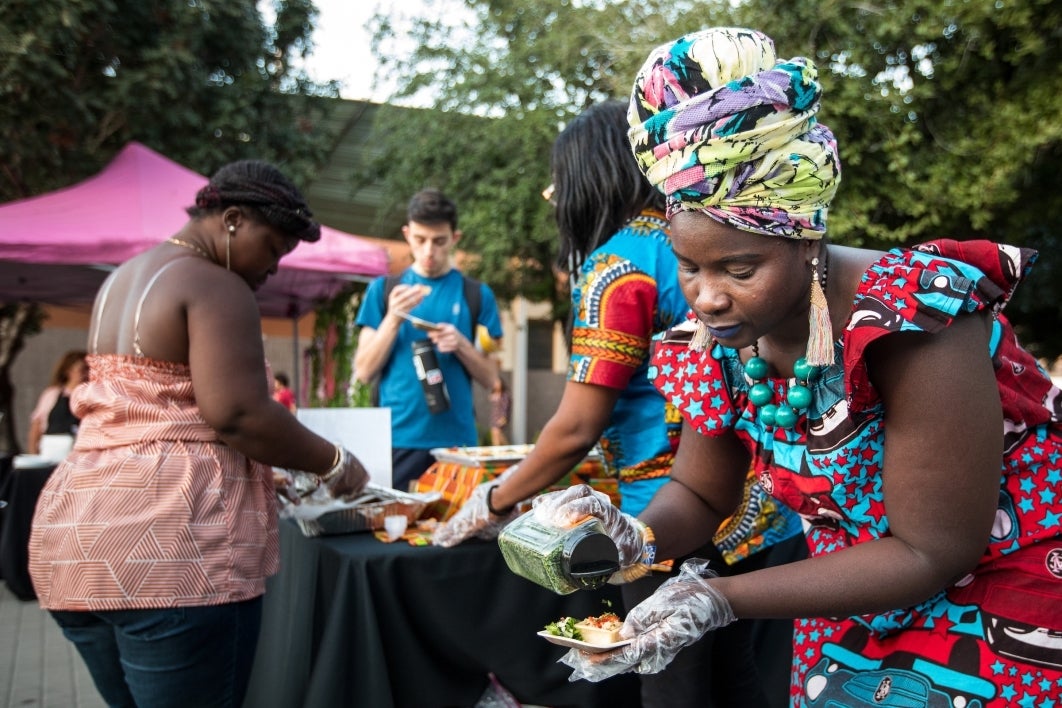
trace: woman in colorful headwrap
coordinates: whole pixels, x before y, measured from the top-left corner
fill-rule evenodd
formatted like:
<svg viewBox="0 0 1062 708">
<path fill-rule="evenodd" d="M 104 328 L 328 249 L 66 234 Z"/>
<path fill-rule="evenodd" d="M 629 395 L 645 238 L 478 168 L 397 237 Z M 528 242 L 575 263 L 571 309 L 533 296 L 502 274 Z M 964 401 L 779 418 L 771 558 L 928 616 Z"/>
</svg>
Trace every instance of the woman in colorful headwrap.
<svg viewBox="0 0 1062 708">
<path fill-rule="evenodd" d="M 598 679 L 627 670 L 658 672 L 686 643 L 737 618 L 786 617 L 797 619 L 790 691 L 793 705 L 930 705 L 953 706 L 1055 705 L 1062 687 L 1062 395 L 1019 342 L 1001 310 L 1036 256 L 1031 251 L 987 242 L 939 241 L 887 252 L 832 246 L 824 239 L 829 206 L 840 178 L 836 144 L 829 130 L 816 121 L 820 92 L 813 64 L 807 59 L 776 60 L 771 39 L 753 30 L 718 28 L 690 34 L 655 50 L 638 75 L 630 105 L 630 140 L 644 173 L 667 196 L 680 282 L 695 318 L 656 340 L 650 374 L 685 421 L 670 480 L 636 520 L 616 512 L 585 486 L 538 498 L 534 512 L 555 523 L 589 513 L 602 517 L 629 564 L 646 555 L 639 523 L 652 528 L 660 555 L 680 555 L 710 536 L 735 504 L 750 460 L 766 490 L 803 515 L 811 558 L 787 565 L 730 577 L 717 577 L 694 562 L 628 614 L 622 632 L 633 644 L 593 659 L 574 651 L 565 656 L 578 677 Z"/>
<path fill-rule="evenodd" d="M 681 418 L 646 376 L 652 335 L 683 321 L 689 309 L 681 291 L 664 212 L 664 198 L 640 173 L 627 143 L 626 104 L 608 100 L 586 109 L 569 123 L 554 142 L 551 165 L 554 187 L 550 193 L 561 238 L 558 262 L 571 276 L 573 315 L 568 379 L 561 402 L 526 459 L 496 480 L 481 485 L 453 518 L 435 532 L 434 543 L 449 547 L 472 537 L 493 537 L 516 516 L 515 505 L 557 483 L 598 444 L 607 470 L 618 478 L 622 509 L 631 516 L 640 513 L 667 479 L 680 432 Z M 756 659 L 766 674 L 789 660 L 789 630 L 774 623 L 741 622 L 705 637 L 682 653 L 663 674 L 641 677 L 642 705 L 668 708 L 742 705 L 749 708 L 772 705 L 768 698 L 784 698 L 784 671 L 772 682 L 757 672 Z M 758 485 L 750 485 L 742 509 L 720 533 L 694 549 L 702 556 L 710 556 L 725 575 L 804 557 L 801 523 L 795 514 L 767 501 Z M 669 576 L 663 571 L 623 586 L 623 602 L 629 609 L 647 597 Z M 763 629 L 764 640 L 755 646 L 752 633 Z"/>
<path fill-rule="evenodd" d="M 278 261 L 301 243 L 319 240 L 320 230 L 298 189 L 273 165 L 245 159 L 223 166 L 197 194 L 187 222 L 177 233 L 121 265 L 108 277 L 96 299 L 89 331 L 89 380 L 74 390 L 70 406 L 81 422 L 73 449 L 48 480 L 36 508 L 29 547 L 29 570 L 39 599 L 81 654 L 100 694 L 110 707 L 241 707 L 258 639 L 265 580 L 276 572 L 279 560 L 277 501 L 271 465 L 314 472 L 335 496 L 357 493 L 368 481 L 366 470 L 353 455 L 309 430 L 272 398 L 255 290 L 277 271 Z"/>
</svg>

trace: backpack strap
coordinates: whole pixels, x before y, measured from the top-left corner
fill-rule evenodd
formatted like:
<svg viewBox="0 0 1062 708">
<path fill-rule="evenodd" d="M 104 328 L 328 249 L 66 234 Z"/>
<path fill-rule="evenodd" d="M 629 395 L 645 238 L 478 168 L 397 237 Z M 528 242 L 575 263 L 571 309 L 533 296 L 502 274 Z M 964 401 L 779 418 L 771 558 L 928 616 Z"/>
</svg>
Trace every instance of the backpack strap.
<svg viewBox="0 0 1062 708">
<path fill-rule="evenodd" d="M 469 310 L 472 328 L 472 340 L 474 343 L 478 324 L 478 316 L 480 312 L 482 299 L 481 294 L 480 281 L 462 274 L 463 282 L 464 297 Z"/>
</svg>

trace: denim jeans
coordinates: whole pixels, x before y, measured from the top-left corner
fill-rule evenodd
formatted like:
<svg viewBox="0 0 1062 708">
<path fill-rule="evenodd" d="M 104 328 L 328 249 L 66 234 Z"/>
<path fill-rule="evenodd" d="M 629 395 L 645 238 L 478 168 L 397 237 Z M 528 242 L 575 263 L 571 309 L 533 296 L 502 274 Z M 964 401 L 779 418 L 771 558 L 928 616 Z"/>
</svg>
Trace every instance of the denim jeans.
<svg viewBox="0 0 1062 708">
<path fill-rule="evenodd" d="M 75 644 L 104 700 L 113 708 L 180 708 L 197 707 L 240 708 L 245 694 L 261 625 L 262 597 L 243 602 L 209 606 L 161 609 L 101 611 L 95 612 L 51 611 L 66 637 Z"/>
</svg>

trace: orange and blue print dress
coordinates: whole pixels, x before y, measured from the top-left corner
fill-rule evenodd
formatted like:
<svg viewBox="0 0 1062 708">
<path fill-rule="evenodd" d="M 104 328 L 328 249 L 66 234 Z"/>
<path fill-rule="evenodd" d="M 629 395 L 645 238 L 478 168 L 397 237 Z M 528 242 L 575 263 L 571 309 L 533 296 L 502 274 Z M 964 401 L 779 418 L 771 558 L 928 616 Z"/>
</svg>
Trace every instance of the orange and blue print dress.
<svg viewBox="0 0 1062 708">
<path fill-rule="evenodd" d="M 1004 448 L 996 523 L 981 561 L 971 574 L 917 606 L 877 614 L 839 619 L 811 618 L 796 620 L 791 695 L 794 706 L 876 706 L 889 705 L 982 708 L 999 706 L 1062 707 L 1062 394 L 1029 353 L 1021 348 L 1007 319 L 997 311 L 990 348 L 1004 415 Z M 884 410 L 867 374 L 864 353 L 870 342 L 899 331 L 939 332 L 963 313 L 1002 307 L 1035 258 L 1035 252 L 984 242 L 941 241 L 887 253 L 863 275 L 843 339 L 835 343 L 835 362 L 810 384 L 813 399 L 805 418 L 791 431 L 760 424 L 738 352 L 718 344 L 701 353 L 691 351 L 676 332 L 657 338 L 650 375 L 695 429 L 708 436 L 732 429 L 752 453 L 759 482 L 769 493 L 804 517 L 810 554 L 817 557 L 889 535 L 882 483 L 885 436 Z M 767 381 L 777 391 L 789 384 L 781 379 Z"/>
</svg>

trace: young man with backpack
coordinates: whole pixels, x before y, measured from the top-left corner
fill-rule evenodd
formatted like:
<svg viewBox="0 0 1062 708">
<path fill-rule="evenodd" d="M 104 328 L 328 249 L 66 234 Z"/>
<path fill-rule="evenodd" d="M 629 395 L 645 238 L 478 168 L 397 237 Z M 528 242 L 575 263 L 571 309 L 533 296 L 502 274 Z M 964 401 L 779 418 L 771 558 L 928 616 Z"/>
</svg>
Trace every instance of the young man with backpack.
<svg viewBox="0 0 1062 708">
<path fill-rule="evenodd" d="M 484 326 L 493 340 L 501 339 L 502 331 L 495 296 L 488 286 L 466 277 L 451 265 L 452 251 L 462 234 L 457 228 L 457 210 L 453 202 L 438 190 L 425 189 L 412 196 L 402 233 L 410 247 L 414 263 L 399 275 L 379 278 L 368 286 L 355 323 L 361 327 L 354 363 L 355 375 L 363 384 L 378 381 L 378 406 L 391 408 L 392 442 L 392 475 L 394 488 L 404 490 L 435 461 L 429 450 L 436 447 L 471 446 L 478 444 L 472 396 L 473 379 L 489 390 L 498 376 L 496 363 L 475 345 L 477 326 Z M 444 401 L 430 408 L 421 382 L 425 374 L 438 391 L 439 373 L 445 385 Z M 414 344 L 426 349 L 425 340 L 438 363 L 437 373 L 414 361 Z"/>
</svg>

